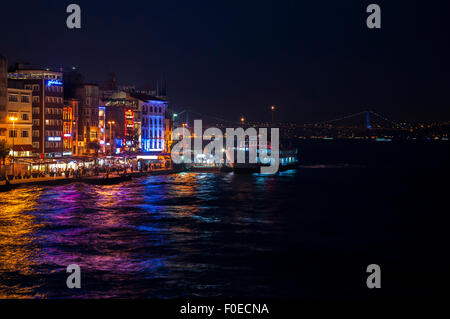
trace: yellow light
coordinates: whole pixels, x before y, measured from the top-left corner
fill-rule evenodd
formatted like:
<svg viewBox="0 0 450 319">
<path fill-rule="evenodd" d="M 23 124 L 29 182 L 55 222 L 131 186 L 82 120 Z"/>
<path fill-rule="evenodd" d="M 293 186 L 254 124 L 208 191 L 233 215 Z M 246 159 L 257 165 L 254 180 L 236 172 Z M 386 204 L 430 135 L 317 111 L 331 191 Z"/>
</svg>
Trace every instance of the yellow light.
<svg viewBox="0 0 450 319">
<path fill-rule="evenodd" d="M 271 106 L 271 110 L 274 110 L 275 108 L 275 106 Z"/>
<path fill-rule="evenodd" d="M 15 117 L 10 117 L 9 120 L 11 121 L 15 121 L 18 119 Z"/>
</svg>

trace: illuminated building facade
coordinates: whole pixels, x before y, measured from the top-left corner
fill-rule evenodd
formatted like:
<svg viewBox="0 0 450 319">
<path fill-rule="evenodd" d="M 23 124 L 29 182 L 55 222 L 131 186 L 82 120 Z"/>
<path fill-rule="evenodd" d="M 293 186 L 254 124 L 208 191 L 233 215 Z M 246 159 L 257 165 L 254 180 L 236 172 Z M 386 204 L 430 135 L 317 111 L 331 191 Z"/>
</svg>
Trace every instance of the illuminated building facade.
<svg viewBox="0 0 450 319">
<path fill-rule="evenodd" d="M 140 124 L 140 143 L 142 152 L 152 152 L 156 151 L 160 152 L 165 150 L 166 146 L 165 135 L 165 115 L 168 103 L 167 101 L 157 97 L 140 93 L 132 93 L 131 96 L 138 100 L 138 104 L 141 115 Z"/>
<path fill-rule="evenodd" d="M 64 99 L 63 118 L 63 155 L 65 156 L 78 155 L 77 148 L 78 117 L 79 101 L 76 99 Z"/>
<path fill-rule="evenodd" d="M 81 154 L 91 154 L 96 152 L 95 148 L 99 146 L 100 135 L 99 128 L 99 108 L 100 104 L 99 87 L 97 84 L 91 84 L 85 83 L 75 88 L 75 97 L 80 101 L 78 114 L 79 118 L 78 127 L 78 152 Z"/>
<path fill-rule="evenodd" d="M 129 92 L 119 91 L 110 92 L 104 93 L 102 100 L 105 107 L 106 117 L 106 130 L 105 128 L 107 142 L 106 149 L 111 147 L 114 153 L 119 153 L 126 150 L 129 151 L 139 151 L 141 116 L 139 109 L 139 104 L 138 100 L 130 96 Z M 110 121 L 115 123 L 113 125 L 109 125 Z"/>
<path fill-rule="evenodd" d="M 0 56 L 0 120 L 3 121 L 6 119 L 7 114 L 6 110 L 7 98 L 8 74 L 7 72 L 8 64 L 7 59 L 4 57 Z"/>
<path fill-rule="evenodd" d="M 101 151 L 102 153 L 106 153 L 106 108 L 103 106 L 99 106 L 99 133 L 98 138 L 100 146 Z"/>
<path fill-rule="evenodd" d="M 135 118 L 134 109 L 130 107 L 129 108 L 125 108 L 124 112 L 126 113 L 124 114 L 125 120 L 125 125 L 124 129 L 125 135 L 126 145 L 131 147 L 134 143 L 135 137 L 135 126 L 134 128 Z"/>
<path fill-rule="evenodd" d="M 105 129 L 106 145 L 106 154 L 114 154 L 121 152 L 124 144 L 124 128 L 125 124 L 124 117 L 124 108 L 120 106 L 109 105 L 105 105 L 105 111 L 106 125 Z"/>
<path fill-rule="evenodd" d="M 173 130 L 174 121 L 173 120 L 173 113 L 166 108 L 166 112 L 164 122 L 165 122 L 164 127 L 165 148 L 164 150 L 166 153 L 170 153 L 172 148 L 173 142 L 172 136 Z"/>
<path fill-rule="evenodd" d="M 15 83 L 16 88 L 7 88 L 7 100 L 5 114 L 0 121 L 0 140 L 6 140 L 6 143 L 12 147 L 13 147 L 14 157 L 28 157 L 32 156 L 32 140 L 31 136 L 32 128 L 32 105 L 31 100 L 32 94 L 31 90 L 27 90 L 21 89 L 19 83 Z"/>
<path fill-rule="evenodd" d="M 47 157 L 61 157 L 63 154 L 63 90 L 62 73 L 48 70 L 49 69 L 22 69 L 20 67 L 7 75 L 12 82 L 20 82 L 24 83 L 24 89 L 32 91 L 32 150 L 34 154 L 38 155 L 42 158 Z"/>
</svg>

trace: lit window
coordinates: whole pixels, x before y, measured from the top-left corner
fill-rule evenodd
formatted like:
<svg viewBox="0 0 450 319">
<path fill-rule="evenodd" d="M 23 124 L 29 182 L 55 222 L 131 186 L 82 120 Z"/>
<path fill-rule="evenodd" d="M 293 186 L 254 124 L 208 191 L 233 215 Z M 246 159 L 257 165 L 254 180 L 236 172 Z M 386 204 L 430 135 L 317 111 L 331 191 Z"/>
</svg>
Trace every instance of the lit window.
<svg viewBox="0 0 450 319">
<path fill-rule="evenodd" d="M 8 96 L 8 100 L 11 102 L 18 102 L 18 97 L 19 96 L 15 95 L 12 94 Z"/>
</svg>

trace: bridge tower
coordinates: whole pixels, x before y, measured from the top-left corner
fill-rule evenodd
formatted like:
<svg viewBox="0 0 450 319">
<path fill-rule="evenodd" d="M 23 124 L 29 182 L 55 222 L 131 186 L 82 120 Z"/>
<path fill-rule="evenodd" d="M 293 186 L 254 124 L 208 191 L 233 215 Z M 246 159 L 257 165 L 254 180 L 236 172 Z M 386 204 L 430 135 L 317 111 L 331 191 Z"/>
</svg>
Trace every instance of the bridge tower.
<svg viewBox="0 0 450 319">
<path fill-rule="evenodd" d="M 366 111 L 366 125 L 367 129 L 371 129 L 370 120 L 370 111 Z"/>
</svg>

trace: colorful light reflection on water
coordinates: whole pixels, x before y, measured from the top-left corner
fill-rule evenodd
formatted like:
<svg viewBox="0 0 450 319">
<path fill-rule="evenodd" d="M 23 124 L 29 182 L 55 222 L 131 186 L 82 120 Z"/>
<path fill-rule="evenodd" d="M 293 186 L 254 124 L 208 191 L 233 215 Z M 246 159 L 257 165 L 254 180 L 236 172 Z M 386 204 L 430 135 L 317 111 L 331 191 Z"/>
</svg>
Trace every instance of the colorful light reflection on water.
<svg viewBox="0 0 450 319">
<path fill-rule="evenodd" d="M 244 242 L 251 230 L 253 234 L 276 231 L 276 227 L 268 229 L 265 225 L 277 222 L 276 207 L 259 203 L 270 189 L 274 178 L 257 176 L 239 177 L 229 174 L 193 174 L 189 173 L 149 177 L 113 186 L 92 186 L 78 184 L 50 187 L 24 187 L 0 195 L 0 298 L 117 297 L 171 297 L 194 296 L 225 296 L 230 285 L 229 279 L 238 271 L 246 273 L 250 270 L 248 265 L 232 262 L 232 258 L 241 258 L 245 252 L 267 249 L 265 240 Z M 82 289 L 70 290 L 65 286 L 66 266 L 77 263 L 82 269 Z"/>
</svg>

